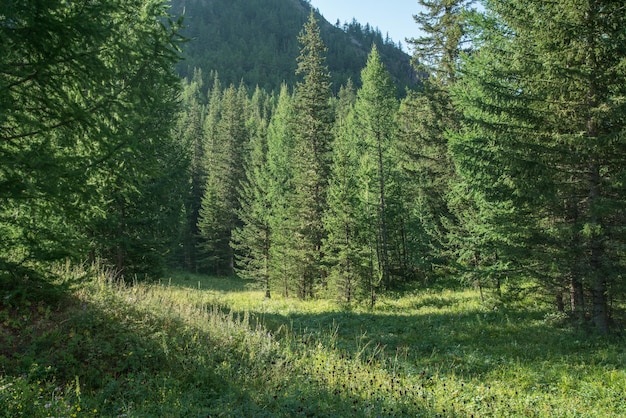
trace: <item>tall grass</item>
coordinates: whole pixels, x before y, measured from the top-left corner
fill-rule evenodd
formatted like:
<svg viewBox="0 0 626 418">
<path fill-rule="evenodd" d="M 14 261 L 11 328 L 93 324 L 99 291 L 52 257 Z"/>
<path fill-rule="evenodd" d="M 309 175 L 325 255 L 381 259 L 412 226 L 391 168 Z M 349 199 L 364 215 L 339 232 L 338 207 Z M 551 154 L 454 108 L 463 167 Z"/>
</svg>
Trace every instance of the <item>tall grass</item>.
<svg viewBox="0 0 626 418">
<path fill-rule="evenodd" d="M 588 417 L 626 416 L 626 357 L 623 337 L 606 340 L 574 330 L 539 304 L 528 301 L 513 308 L 492 308 L 483 304 L 474 290 L 419 290 L 381 296 L 375 309 L 346 308 L 329 301 L 302 301 L 280 298 L 268 299 L 248 281 L 179 274 L 155 284 L 116 282 L 101 270 L 51 305 L 41 300 L 22 301 L 18 309 L 3 299 L 0 362 L 0 416 L 124 416 L 128 417 L 285 416 L 489 416 Z M 85 271 L 73 271 L 74 276 L 90 276 Z"/>
</svg>

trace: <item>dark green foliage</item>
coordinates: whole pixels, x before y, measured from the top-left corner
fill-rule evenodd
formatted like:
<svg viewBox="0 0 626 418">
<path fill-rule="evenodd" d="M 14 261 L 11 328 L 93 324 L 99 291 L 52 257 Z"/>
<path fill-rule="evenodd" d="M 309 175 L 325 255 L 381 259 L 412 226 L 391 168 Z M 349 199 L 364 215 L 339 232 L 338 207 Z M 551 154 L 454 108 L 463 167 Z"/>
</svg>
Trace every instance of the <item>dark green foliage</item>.
<svg viewBox="0 0 626 418">
<path fill-rule="evenodd" d="M 407 227 L 408 262 L 415 274 L 424 279 L 429 279 L 434 267 L 450 264 L 448 232 L 457 224 L 448 206 L 450 183 L 454 178 L 454 168 L 450 160 L 445 132 L 454 127 L 454 111 L 443 92 L 435 88 L 428 79 L 421 93 L 410 92 L 401 103 L 398 114 L 399 144 L 399 162 L 404 179 L 405 193 L 406 219 L 414 225 Z"/>
<path fill-rule="evenodd" d="M 233 273 L 234 265 L 234 255 L 231 245 L 232 231 L 241 224 L 238 218 L 240 183 L 244 177 L 243 166 L 246 146 L 249 140 L 249 131 L 246 124 L 248 101 L 247 93 L 242 85 L 238 90 L 232 85 L 222 93 L 219 104 L 219 115 L 214 119 L 211 108 L 205 126 L 206 160 L 207 179 L 199 213 L 198 229 L 203 240 L 200 245 L 203 268 L 217 275 L 229 275 Z M 215 99 L 218 93 L 214 90 L 210 104 L 211 107 L 216 106 Z"/>
<path fill-rule="evenodd" d="M 294 96 L 294 116 L 292 120 L 294 137 L 294 200 L 289 204 L 294 205 L 293 212 L 297 220 L 295 261 L 297 269 L 296 279 L 299 298 L 313 297 L 315 284 L 322 280 L 321 264 L 322 254 L 322 244 L 325 234 L 323 223 L 323 215 L 326 209 L 326 188 L 330 169 L 333 116 L 331 105 L 330 75 L 325 64 L 326 48 L 321 38 L 316 19 L 312 11 L 309 20 L 304 26 L 299 38 L 302 47 L 298 62 L 297 72 L 304 79 L 297 84 Z"/>
<path fill-rule="evenodd" d="M 169 136 L 176 104 L 178 81 L 172 72 L 178 42 L 177 25 L 169 21 L 162 1 L 94 1 L 83 3 L 38 0 L 27 3 L 9 0 L 0 5 L 0 39 L 3 45 L 0 67 L 0 233 L 0 271 L 10 271 L 67 256 L 86 258 L 90 250 L 116 263 L 110 247 L 124 251 L 124 267 L 145 267 L 144 258 L 163 254 L 169 246 L 165 242 L 175 215 L 176 197 L 167 193 L 177 177 L 161 171 L 164 163 L 172 167 L 180 163 Z M 106 231 L 125 229 L 124 233 L 105 236 L 99 232 L 106 218 Z M 133 201 L 145 193 L 152 202 Z M 147 231 L 146 226 L 156 224 L 157 228 Z"/>
<path fill-rule="evenodd" d="M 203 128 L 206 108 L 201 71 L 197 69 L 191 81 L 184 80 L 181 111 L 179 115 L 175 129 L 175 136 L 180 139 L 184 148 L 184 153 L 189 156 L 190 162 L 184 207 L 185 219 L 181 228 L 179 240 L 180 246 L 174 255 L 172 262 L 190 271 L 196 271 L 198 267 L 198 249 L 199 231 L 197 226 L 202 197 L 206 183 L 205 148 Z"/>
<path fill-rule="evenodd" d="M 250 151 L 246 164 L 245 177 L 241 180 L 239 195 L 240 208 L 238 214 L 241 224 L 232 234 L 232 240 L 231 244 L 236 251 L 236 270 L 241 277 L 257 280 L 263 285 L 267 299 L 271 296 L 270 275 L 270 251 L 271 239 L 270 220 L 272 204 L 270 197 L 271 180 L 267 161 L 268 147 L 267 104 L 264 99 L 266 94 L 257 88 L 252 99 L 252 113 L 248 122 L 251 132 L 250 143 L 248 147 Z"/>
<path fill-rule="evenodd" d="M 298 34 L 308 17 L 311 5 L 301 0 L 266 0 L 259 2 L 244 0 L 216 0 L 210 1 L 188 0 L 172 0 L 174 13 L 184 14 L 186 26 L 184 33 L 190 40 L 185 46 L 184 53 L 186 60 L 179 65 L 179 71 L 183 77 L 191 78 L 195 68 L 202 68 L 206 75 L 212 70 L 217 70 L 225 84 L 236 84 L 243 80 L 250 90 L 259 86 L 268 91 L 278 92 L 282 82 L 294 87 L 299 78 L 295 74 L 297 57 L 299 53 Z M 341 28 L 332 25 L 316 14 L 320 24 L 321 36 L 328 48 L 328 64 L 335 92 L 350 79 L 357 80 L 360 71 L 365 64 L 372 43 L 378 46 L 384 61 L 390 69 L 402 92 L 405 86 L 414 86 L 416 81 L 409 56 L 397 48 L 391 40 L 384 39 L 379 31 L 355 22 L 345 25 Z"/>
<path fill-rule="evenodd" d="M 409 40 L 413 47 L 414 58 L 418 71 L 430 78 L 430 82 L 441 84 L 446 84 L 455 82 L 456 65 L 460 55 L 463 50 L 467 51 L 471 43 L 466 34 L 467 23 L 466 18 L 467 11 L 474 0 L 419 0 L 418 3 L 424 10 L 413 17 L 425 35 Z"/>
<path fill-rule="evenodd" d="M 528 2 L 507 1 L 490 3 L 495 15 L 483 21 L 479 52 L 467 60 L 462 70 L 464 77 L 454 94 L 465 115 L 465 128 L 462 134 L 453 136 L 454 156 L 473 210 L 473 230 L 481 233 L 475 249 L 484 267 L 499 277 L 529 275 L 538 279 L 549 292 L 560 294 L 568 287 L 572 309 L 578 317 L 588 308 L 598 331 L 605 333 L 609 327 L 609 299 L 623 297 L 622 285 L 624 212 L 624 148 L 623 133 L 624 61 L 626 54 L 625 16 L 622 7 L 613 2 Z"/>
<path fill-rule="evenodd" d="M 271 235 L 270 252 L 270 275 L 284 296 L 289 296 L 294 289 L 293 282 L 295 275 L 295 263 L 292 254 L 294 250 L 295 231 L 297 219 L 294 215 L 295 205 L 292 203 L 295 195 L 294 176 L 294 166 L 295 138 L 292 131 L 294 125 L 292 121 L 294 117 L 293 104 L 293 99 L 286 85 L 282 85 L 275 110 L 268 126 L 268 138 L 267 165 L 269 176 L 268 196 L 271 203 L 270 222 Z"/>
</svg>

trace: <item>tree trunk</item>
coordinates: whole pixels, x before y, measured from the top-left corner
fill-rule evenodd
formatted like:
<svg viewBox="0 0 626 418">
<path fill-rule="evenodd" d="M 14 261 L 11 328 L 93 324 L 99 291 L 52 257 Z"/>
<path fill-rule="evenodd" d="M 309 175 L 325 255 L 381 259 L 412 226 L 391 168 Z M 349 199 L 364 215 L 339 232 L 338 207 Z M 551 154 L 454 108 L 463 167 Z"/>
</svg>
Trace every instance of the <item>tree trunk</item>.
<svg viewBox="0 0 626 418">
<path fill-rule="evenodd" d="M 382 282 L 386 288 L 389 284 L 389 269 L 388 242 L 386 218 L 385 193 L 385 184 L 383 160 L 383 154 L 381 140 L 382 142 L 381 133 L 377 132 L 378 150 L 378 163 L 380 196 L 379 205 L 380 226 L 381 242 L 382 247 L 380 260 L 382 269 Z"/>
<path fill-rule="evenodd" d="M 573 316 L 577 320 L 583 320 L 585 311 L 584 295 L 582 282 L 578 276 L 575 272 L 570 274 L 569 281 L 570 306 L 570 310 Z"/>
<path fill-rule="evenodd" d="M 557 289 L 555 293 L 555 301 L 556 307 L 558 312 L 563 313 L 565 312 L 565 306 L 563 298 L 563 294 L 561 290 L 562 289 Z"/>
<path fill-rule="evenodd" d="M 592 313 L 593 321 L 596 328 L 600 333 L 605 334 L 609 332 L 608 300 L 607 297 L 607 283 L 606 278 L 601 268 L 601 256 L 602 250 L 599 238 L 594 231 L 589 244 L 591 253 L 589 263 L 591 272 L 592 288 L 592 302 L 593 306 Z M 592 226 L 599 226 L 599 222 L 593 210 L 593 203 L 598 199 L 600 179 L 598 166 L 593 165 L 590 170 L 590 189 L 589 198 L 591 210 L 590 222 Z"/>
</svg>

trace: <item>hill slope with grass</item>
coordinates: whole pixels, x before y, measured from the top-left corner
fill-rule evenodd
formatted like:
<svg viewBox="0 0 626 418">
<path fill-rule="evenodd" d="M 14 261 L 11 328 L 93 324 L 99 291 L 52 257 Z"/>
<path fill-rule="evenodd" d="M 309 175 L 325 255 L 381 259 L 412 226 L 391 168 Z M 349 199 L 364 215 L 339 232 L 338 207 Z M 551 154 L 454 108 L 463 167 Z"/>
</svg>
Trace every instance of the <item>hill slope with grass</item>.
<svg viewBox="0 0 626 418">
<path fill-rule="evenodd" d="M 541 306 L 531 305 L 495 309 L 482 303 L 478 293 L 472 289 L 415 291 L 382 296 L 374 310 L 345 310 L 331 301 L 300 301 L 292 299 L 266 299 L 252 283 L 236 279 L 217 279 L 183 274 L 156 284 L 123 285 L 109 280 L 101 271 L 97 277 L 65 294 L 53 286 L 18 295 L 4 295 L 0 312 L 0 407 L 5 417 L 76 416 L 158 416 L 179 417 L 202 416 L 481 416 L 596 417 L 626 415 L 626 357 L 623 338 L 595 339 L 560 326 L 559 318 L 548 317 Z M 48 306 L 38 299 L 56 294 L 56 303 Z M 10 304 L 13 297 L 21 298 L 20 309 Z M 74 272 L 74 277 L 84 277 L 86 272 Z"/>
</svg>

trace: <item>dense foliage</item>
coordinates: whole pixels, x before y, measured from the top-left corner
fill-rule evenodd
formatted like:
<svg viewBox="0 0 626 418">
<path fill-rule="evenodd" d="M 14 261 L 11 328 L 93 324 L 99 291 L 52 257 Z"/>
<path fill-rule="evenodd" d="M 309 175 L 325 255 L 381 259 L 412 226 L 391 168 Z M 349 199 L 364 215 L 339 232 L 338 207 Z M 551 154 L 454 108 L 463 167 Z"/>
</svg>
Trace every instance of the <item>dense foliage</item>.
<svg viewBox="0 0 626 418">
<path fill-rule="evenodd" d="M 356 22 L 333 28 L 301 0 L 252 2 L 187 0 L 174 2 L 192 20 L 187 35 L 201 29 L 192 19 L 224 19 L 231 24 L 204 28 L 216 42 L 204 48 L 191 38 L 182 82 L 174 70 L 180 54 L 180 21 L 173 21 L 164 0 L 5 0 L 0 3 L 0 285 L 0 411 L 7 416 L 254 416 L 258 415 L 467 416 L 624 416 L 623 328 L 626 322 L 626 8 L 619 2 L 604 0 L 484 0 L 478 10 L 467 0 L 418 0 L 423 10 L 414 17 L 424 36 L 413 40 L 415 70 L 422 79 L 418 90 L 407 90 L 388 60 L 396 45 Z M 166 267 L 178 269 L 168 286 L 140 282 L 145 278 L 159 278 Z M 297 16 L 299 35 L 277 25 L 286 16 Z M 351 50 L 332 36 L 362 45 Z M 262 41 L 248 43 L 237 31 Z M 248 47 L 263 49 L 257 60 Z M 275 51 L 293 56 L 288 64 Z M 351 76 L 356 62 L 361 76 Z"/>
<path fill-rule="evenodd" d="M 158 271 L 177 231 L 182 184 L 186 183 L 186 156 L 170 134 L 177 103 L 178 83 L 172 69 L 177 60 L 178 26 L 168 18 L 163 1 L 124 0 L 116 2 L 95 0 L 85 3 L 43 0 L 25 2 L 9 0 L 0 4 L 0 40 L 4 48 L 0 61 L 0 274 L 18 278 L 34 275 L 46 266 L 41 263 L 65 257 L 106 259 L 121 273 Z"/>
<path fill-rule="evenodd" d="M 58 260 L 100 261 L 125 278 L 155 274 L 166 265 L 219 275 L 236 274 L 262 282 L 267 296 L 332 297 L 349 306 L 362 302 L 374 307 L 379 293 L 417 281 L 426 285 L 448 275 L 482 290 L 492 289 L 502 304 L 527 292 L 554 303 L 554 308 L 605 334 L 622 315 L 626 289 L 623 284 L 624 250 L 624 87 L 626 52 L 623 9 L 610 2 L 560 1 L 555 3 L 506 1 L 486 2 L 479 13 L 465 0 L 420 1 L 424 11 L 415 17 L 425 35 L 413 40 L 415 68 L 422 77 L 421 87 L 398 100 L 398 80 L 387 64 L 392 42 L 378 42 L 381 34 L 355 22 L 333 29 L 303 2 L 267 2 L 262 13 L 245 2 L 231 3 L 187 1 L 174 4 L 190 18 L 186 77 L 181 86 L 172 69 L 178 60 L 179 28 L 161 1 L 93 1 L 82 7 L 70 3 L 41 0 L 27 3 L 8 1 L 0 9 L 0 34 L 7 50 L 0 60 L 0 154 L 0 269 L 4 278 L 36 277 Z M 220 74 L 212 64 L 196 61 L 200 26 L 216 36 L 213 45 L 202 49 L 217 63 L 217 56 L 253 58 L 248 50 L 217 34 L 252 30 L 258 25 L 285 38 L 269 40 L 260 59 L 281 75 L 268 56 L 273 51 L 297 49 L 281 87 L 268 79 L 252 90 L 248 70 L 263 68 L 255 61 L 241 67 L 234 61 Z M 328 33 L 362 42 L 366 36 L 371 48 L 358 78 L 334 78 L 332 57 L 344 49 Z M 308 11 L 299 36 L 278 29 L 276 21 L 296 8 Z M 218 16 L 233 18 L 214 27 L 192 21 Z M 232 26 L 242 19 L 252 25 Z"/>
<path fill-rule="evenodd" d="M 563 4 L 562 11 L 538 5 L 521 18 L 516 1 L 487 3 L 483 12 L 472 10 L 469 1 L 423 2 L 424 12 L 416 16 L 426 35 L 414 41 L 416 67 L 423 76 L 423 88 L 398 101 L 393 81 L 375 44 L 354 91 L 350 81 L 331 97 L 324 59 L 330 48 L 322 44 L 313 14 L 300 38 L 301 52 L 294 74 L 301 77 L 291 92 L 287 85 L 263 102 L 240 93 L 239 112 L 242 139 L 229 134 L 218 141 L 205 134 L 205 149 L 235 140 L 246 157 L 222 153 L 207 170 L 221 176 L 236 169 L 239 185 L 231 180 L 230 192 L 207 194 L 220 183 L 209 179 L 202 208 L 225 207 L 225 217 L 205 224 L 205 257 L 220 255 L 209 246 L 220 244 L 235 270 L 248 277 L 258 276 L 270 296 L 273 290 L 303 298 L 326 294 L 350 304 L 360 300 L 376 302 L 376 293 L 416 279 L 427 283 L 449 273 L 481 289 L 491 288 L 503 302 L 531 288 L 555 303 L 555 310 L 568 311 L 582 322 L 589 314 L 597 331 L 608 332 L 611 320 L 619 317 L 624 294 L 620 271 L 624 261 L 621 232 L 624 226 L 621 160 L 624 37 L 618 28 L 624 13 L 595 3 L 582 7 Z M 206 124 L 219 127 L 229 106 L 225 96 L 218 103 L 209 102 L 208 115 L 218 115 Z M 554 17 L 549 29 L 539 24 Z M 212 235 L 224 230 L 221 239 Z"/>
</svg>

